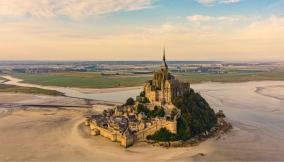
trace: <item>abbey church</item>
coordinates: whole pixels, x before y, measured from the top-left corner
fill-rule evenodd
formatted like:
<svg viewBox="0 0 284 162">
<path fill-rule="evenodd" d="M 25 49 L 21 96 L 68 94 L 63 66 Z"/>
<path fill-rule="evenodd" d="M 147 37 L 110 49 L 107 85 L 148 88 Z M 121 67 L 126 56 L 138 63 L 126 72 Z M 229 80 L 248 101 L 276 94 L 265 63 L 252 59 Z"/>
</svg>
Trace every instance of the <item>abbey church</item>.
<svg viewBox="0 0 284 162">
<path fill-rule="evenodd" d="M 191 84 L 182 82 L 176 79 L 175 78 L 169 71 L 165 56 L 165 50 L 164 48 L 163 55 L 163 59 L 162 64 L 159 71 L 155 71 L 153 80 L 150 80 L 145 83 L 144 88 L 145 95 L 149 100 L 151 103 L 155 103 L 170 104 L 173 102 L 176 97 L 183 96 L 184 93 L 190 90 L 190 85 Z"/>
<path fill-rule="evenodd" d="M 177 109 L 172 102 L 177 98 L 190 90 L 190 84 L 182 82 L 176 79 L 169 71 L 165 56 L 165 50 L 164 48 L 163 57 L 163 61 L 159 71 L 155 71 L 153 80 L 147 81 L 144 87 L 144 92 L 145 96 L 137 96 L 140 97 L 146 97 L 150 102 L 143 103 L 138 100 L 132 105 L 125 105 L 117 106 L 114 108 L 104 112 L 103 114 L 97 114 L 87 118 L 85 124 L 90 127 L 92 135 L 100 135 L 109 139 L 115 142 L 119 142 L 124 147 L 128 147 L 132 145 L 138 141 L 145 141 L 149 135 L 152 135 L 156 132 L 162 128 L 165 128 L 174 134 L 177 134 L 177 119 L 181 116 L 181 111 Z M 164 113 L 152 116 L 149 115 L 149 111 L 143 111 L 143 109 L 138 110 L 140 105 L 148 110 L 155 111 L 159 110 Z"/>
</svg>

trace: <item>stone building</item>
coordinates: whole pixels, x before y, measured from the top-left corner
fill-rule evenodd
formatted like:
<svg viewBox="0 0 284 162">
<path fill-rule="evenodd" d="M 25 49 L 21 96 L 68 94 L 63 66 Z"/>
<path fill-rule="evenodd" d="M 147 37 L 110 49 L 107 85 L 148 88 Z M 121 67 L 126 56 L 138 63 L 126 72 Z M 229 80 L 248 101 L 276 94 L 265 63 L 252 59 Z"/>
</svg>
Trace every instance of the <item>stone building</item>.
<svg viewBox="0 0 284 162">
<path fill-rule="evenodd" d="M 105 113 L 97 115 L 93 115 L 86 120 L 85 124 L 90 127 L 92 135 L 100 135 L 109 139 L 114 142 L 118 142 L 124 147 L 128 147 L 134 144 L 135 142 L 146 141 L 148 135 L 152 135 L 156 132 L 162 128 L 166 128 L 172 133 L 177 134 L 177 120 L 180 116 L 180 111 L 172 103 L 175 98 L 182 95 L 186 92 L 190 90 L 190 84 L 182 82 L 176 79 L 169 71 L 168 66 L 166 62 L 165 55 L 165 48 L 164 50 L 163 61 L 160 70 L 156 72 L 154 72 L 154 76 L 153 80 L 147 81 L 144 87 L 144 95 L 139 95 L 144 99 L 148 99 L 151 103 L 137 100 L 135 105 L 128 106 L 126 105 L 117 106 L 111 110 L 105 111 Z M 146 112 L 138 112 L 137 109 L 139 104 L 141 104 L 149 110 L 154 110 L 156 106 L 165 109 L 165 117 L 158 116 L 152 117 L 147 116 Z M 176 112 L 173 118 L 172 113 L 175 108 Z"/>
<path fill-rule="evenodd" d="M 191 84 L 182 82 L 176 79 L 175 78 L 169 71 L 165 56 L 165 50 L 164 48 L 163 55 L 163 61 L 159 71 L 155 71 L 154 74 L 154 79 L 150 80 L 145 83 L 144 88 L 145 95 L 149 100 L 152 103 L 154 103 L 171 104 L 174 99 L 179 96 L 182 96 L 185 92 L 190 90 L 190 85 Z"/>
<path fill-rule="evenodd" d="M 99 114 L 93 115 L 87 118 L 84 124 L 90 127 L 91 132 L 90 134 L 95 136 L 100 135 L 109 139 L 114 142 L 119 142 L 123 147 L 127 147 L 131 146 L 136 142 L 146 141 L 147 136 L 153 134 L 162 128 L 166 128 L 173 133 L 177 133 L 177 121 L 175 120 L 170 121 L 163 118 L 155 118 L 146 121 L 142 118 L 140 119 L 138 118 L 139 114 L 131 115 L 127 115 L 128 113 L 127 109 L 120 109 L 121 107 L 115 109 L 119 110 L 123 115 L 116 116 L 115 113 L 109 117 L 104 114 Z"/>
</svg>

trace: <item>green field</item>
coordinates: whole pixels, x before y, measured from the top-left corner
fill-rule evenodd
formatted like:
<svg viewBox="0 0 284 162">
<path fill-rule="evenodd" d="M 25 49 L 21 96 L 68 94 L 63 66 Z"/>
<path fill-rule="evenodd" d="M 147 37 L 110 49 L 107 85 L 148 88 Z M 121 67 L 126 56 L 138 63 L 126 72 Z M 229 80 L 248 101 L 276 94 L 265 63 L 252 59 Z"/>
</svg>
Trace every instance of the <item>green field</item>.
<svg viewBox="0 0 284 162">
<path fill-rule="evenodd" d="M 33 74 L 17 74 L 13 76 L 24 80 L 24 82 L 42 85 L 46 85 L 68 87 L 93 88 L 108 88 L 125 87 L 142 86 L 145 81 L 151 79 L 153 76 L 141 76 L 137 75 L 135 76 L 131 75 L 113 76 L 104 76 L 99 73 L 95 73 L 89 72 L 88 73 L 82 72 L 71 72 L 67 73 L 55 73 Z M 240 82 L 251 81 L 274 80 L 284 80 L 284 70 L 276 70 L 272 72 L 245 73 L 226 73 L 222 74 L 202 73 L 175 73 L 176 78 L 187 82 L 194 83 L 206 82 L 210 81 L 215 82 Z"/>
<path fill-rule="evenodd" d="M 19 93 L 37 94 L 42 95 L 59 96 L 63 96 L 63 94 L 57 91 L 51 90 L 40 89 L 40 88 L 24 87 L 16 86 L 12 85 L 0 84 L 0 92 L 4 92 Z"/>
<path fill-rule="evenodd" d="M 184 81 L 190 81 L 188 82 L 192 83 L 209 82 L 207 81 L 216 82 L 238 82 L 255 81 L 274 80 L 284 80 L 284 72 L 266 72 L 262 73 L 258 72 L 260 73 L 231 73 L 219 74 L 215 74 L 209 73 L 211 74 L 205 73 L 190 73 L 180 74 L 176 77 Z"/>
<path fill-rule="evenodd" d="M 142 76 L 144 77 L 134 76 L 103 76 L 98 73 L 82 73 L 77 72 L 75 73 L 58 73 L 36 74 L 21 74 L 13 75 L 16 77 L 24 80 L 24 82 L 42 85 L 50 85 L 55 86 L 70 87 L 91 88 L 105 88 L 126 87 L 130 87 L 143 85 L 145 81 L 150 79 L 152 77 Z"/>
</svg>

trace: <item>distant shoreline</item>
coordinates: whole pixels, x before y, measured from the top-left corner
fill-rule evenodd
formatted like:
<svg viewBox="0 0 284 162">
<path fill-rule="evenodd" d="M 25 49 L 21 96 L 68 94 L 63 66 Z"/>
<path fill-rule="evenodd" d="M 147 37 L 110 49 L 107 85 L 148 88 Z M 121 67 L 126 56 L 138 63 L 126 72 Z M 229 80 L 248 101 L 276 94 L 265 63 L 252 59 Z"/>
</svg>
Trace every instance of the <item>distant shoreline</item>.
<svg viewBox="0 0 284 162">
<path fill-rule="evenodd" d="M 26 83 L 39 85 L 44 86 L 62 87 L 69 88 L 75 88 L 86 89 L 87 94 L 89 89 L 96 89 L 96 91 L 109 92 L 115 90 L 119 90 L 127 88 L 131 88 L 130 89 L 142 87 L 144 85 L 145 81 L 151 79 L 151 76 L 142 75 L 108 76 L 103 76 L 99 73 L 95 72 L 91 72 L 87 73 L 83 72 L 70 72 L 62 73 L 50 73 L 28 74 L 13 74 L 12 76 L 22 80 L 21 83 Z M 177 78 L 186 82 L 193 84 L 197 84 L 210 82 L 219 83 L 237 83 L 253 81 L 284 81 L 284 72 L 266 72 L 244 73 L 225 73 L 221 74 L 209 73 L 176 73 Z"/>
<path fill-rule="evenodd" d="M 143 88 L 143 86 L 124 87 L 108 88 L 88 88 L 72 87 L 68 87 L 52 86 L 29 83 L 22 82 L 21 79 L 18 79 L 14 78 L 12 82 L 3 84 L 9 84 L 28 88 L 32 87 L 49 90 L 55 90 L 60 92 L 64 94 L 64 96 L 72 98 L 84 99 L 87 103 L 88 102 L 96 103 L 105 105 L 105 104 L 109 105 L 122 104 L 128 97 L 132 97 L 134 98 L 140 93 Z M 233 82 L 219 82 L 205 81 L 201 83 L 195 83 L 191 84 L 193 87 L 198 86 L 204 84 L 222 84 L 243 83 L 267 81 L 276 81 L 274 80 L 261 80 L 255 81 L 251 80 L 253 81 Z M 2 79 L 6 82 L 9 80 L 9 76 L 5 77 L 5 75 Z M 112 100 L 113 98 L 117 98 L 121 98 L 117 100 Z M 275 80 L 280 82 L 283 80 Z M 0 75 L 0 80 L 1 80 L 1 76 Z M 21 92 L 24 93 L 26 92 Z M 40 95 L 42 94 L 37 94 Z"/>
</svg>

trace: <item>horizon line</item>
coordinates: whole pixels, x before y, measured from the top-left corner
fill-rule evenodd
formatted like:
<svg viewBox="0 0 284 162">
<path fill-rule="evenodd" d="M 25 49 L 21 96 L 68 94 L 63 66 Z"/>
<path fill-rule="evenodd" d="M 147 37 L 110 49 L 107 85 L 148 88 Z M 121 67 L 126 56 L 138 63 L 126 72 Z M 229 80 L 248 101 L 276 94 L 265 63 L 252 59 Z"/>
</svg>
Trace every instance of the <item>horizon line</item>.
<svg viewBox="0 0 284 162">
<path fill-rule="evenodd" d="M 162 60 L 0 60 L 0 62 L 129 62 L 158 62 Z M 167 60 L 167 62 L 240 62 L 260 62 L 284 62 L 284 60 Z"/>
</svg>

